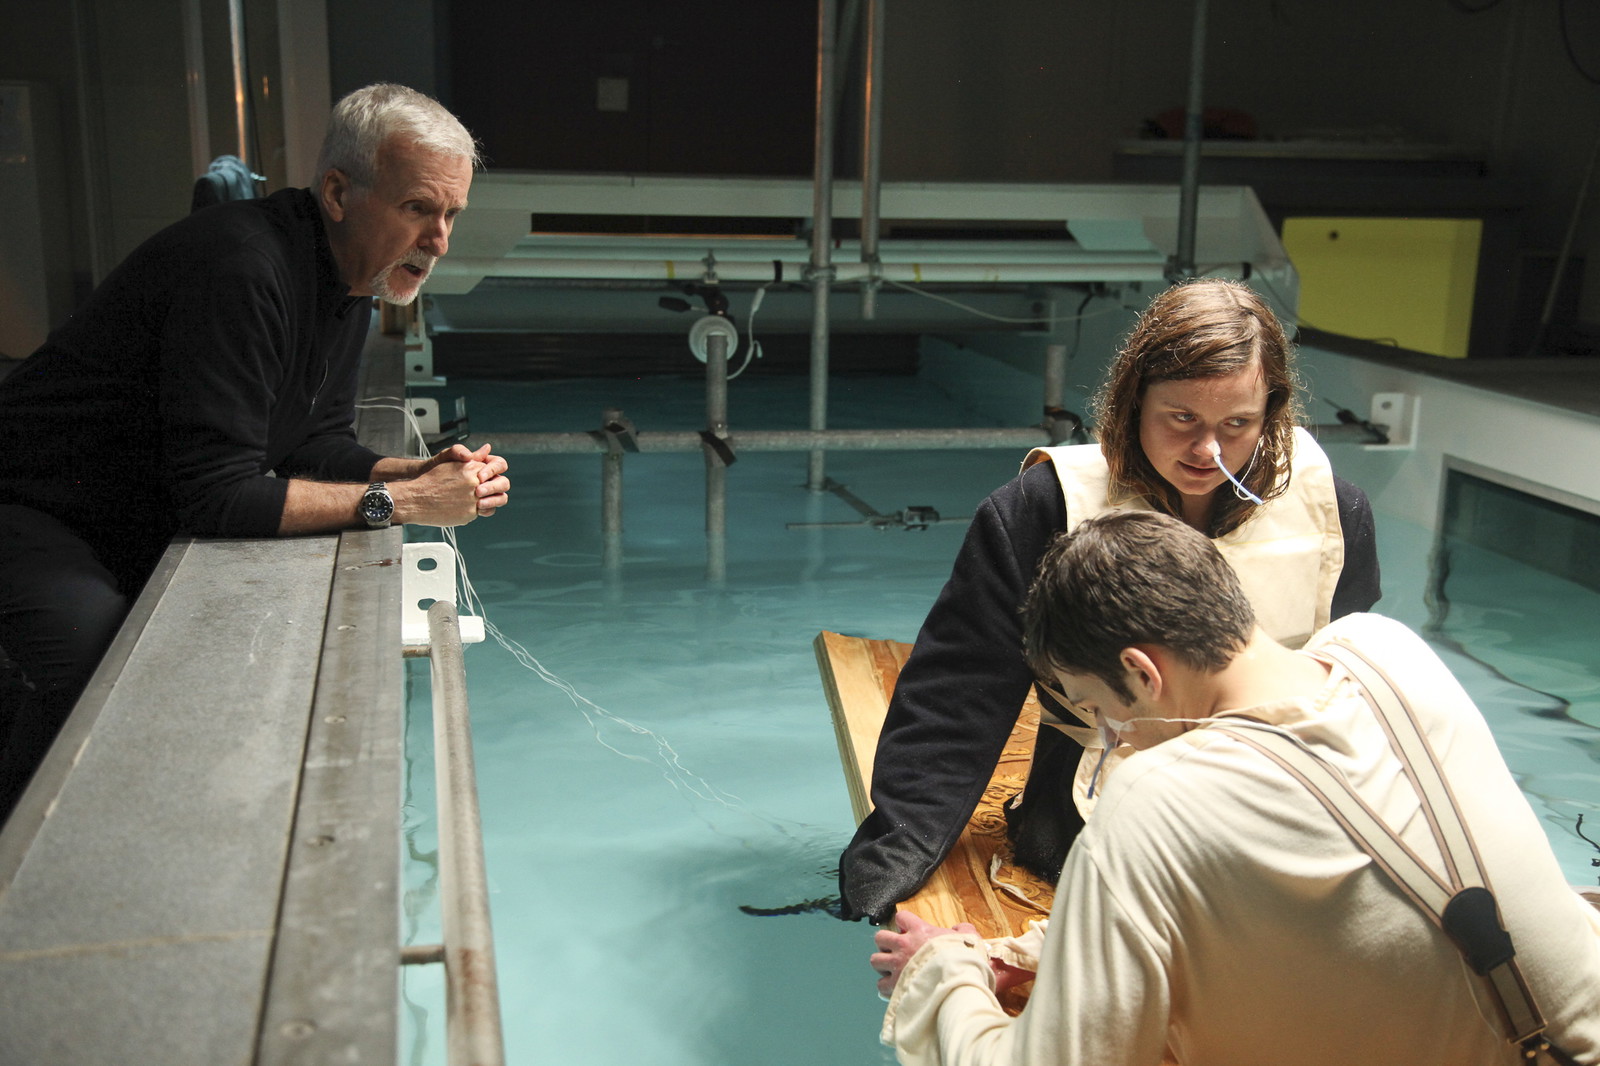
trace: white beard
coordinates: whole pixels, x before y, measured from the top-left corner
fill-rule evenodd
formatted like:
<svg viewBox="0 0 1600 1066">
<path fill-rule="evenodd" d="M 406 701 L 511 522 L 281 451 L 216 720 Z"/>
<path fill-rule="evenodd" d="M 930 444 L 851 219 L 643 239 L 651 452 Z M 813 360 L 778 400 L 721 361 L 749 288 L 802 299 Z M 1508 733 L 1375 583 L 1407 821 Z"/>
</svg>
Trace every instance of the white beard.
<svg viewBox="0 0 1600 1066">
<path fill-rule="evenodd" d="M 437 258 L 421 251 L 413 251 L 380 272 L 370 282 L 369 288 L 374 295 L 389 303 L 400 306 L 407 306 L 416 299 L 422 285 L 427 279 Z M 416 287 L 407 293 L 399 293 L 389 281 L 396 271 L 402 270 L 407 265 L 418 267 L 423 271 L 422 276 L 417 279 Z"/>
</svg>

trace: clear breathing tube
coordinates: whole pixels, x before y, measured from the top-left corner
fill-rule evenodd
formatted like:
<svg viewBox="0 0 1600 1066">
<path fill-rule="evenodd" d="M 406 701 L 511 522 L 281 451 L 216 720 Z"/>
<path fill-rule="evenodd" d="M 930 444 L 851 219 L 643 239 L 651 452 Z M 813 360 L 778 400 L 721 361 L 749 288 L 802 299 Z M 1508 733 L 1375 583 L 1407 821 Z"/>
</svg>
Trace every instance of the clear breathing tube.
<svg viewBox="0 0 1600 1066">
<path fill-rule="evenodd" d="M 1248 501 L 1261 506 L 1264 502 L 1241 483 L 1224 465 L 1221 458 L 1221 451 L 1219 443 L 1214 440 L 1207 445 L 1215 464 L 1233 486 L 1235 494 L 1239 499 Z"/>
</svg>

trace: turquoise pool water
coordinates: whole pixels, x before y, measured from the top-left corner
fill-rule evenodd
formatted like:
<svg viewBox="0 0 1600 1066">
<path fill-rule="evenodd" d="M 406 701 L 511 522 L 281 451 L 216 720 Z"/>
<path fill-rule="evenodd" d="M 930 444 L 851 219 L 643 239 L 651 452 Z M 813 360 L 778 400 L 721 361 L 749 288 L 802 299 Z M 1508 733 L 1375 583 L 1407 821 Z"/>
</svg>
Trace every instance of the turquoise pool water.
<svg viewBox="0 0 1600 1066">
<path fill-rule="evenodd" d="M 836 855 L 854 827 L 810 641 L 823 629 L 910 641 L 944 580 L 965 526 L 957 521 L 918 532 L 785 528 L 788 523 L 855 521 L 860 516 L 838 498 L 804 491 L 804 455 L 746 454 L 729 471 L 727 581 L 713 588 L 704 580 L 703 463 L 698 455 L 630 455 L 625 472 L 625 564 L 613 575 L 601 568 L 597 456 L 513 457 L 514 505 L 460 531 L 460 549 L 488 620 L 580 695 L 546 684 L 492 640 L 466 652 L 509 1061 L 584 1066 L 760 1063 L 769 1066 L 892 1062 L 875 1040 L 882 1011 L 866 963 L 871 928 L 815 913 L 757 918 L 738 908 L 780 906 L 833 895 Z M 1461 549 L 1452 572 L 1451 611 L 1435 642 L 1480 703 L 1545 824 L 1570 881 L 1596 884 L 1600 854 L 1575 828 L 1600 841 L 1600 595 Z M 696 380 L 658 379 L 552 383 L 452 382 L 447 395 L 466 394 L 478 443 L 489 431 L 564 431 L 592 429 L 603 406 L 621 406 L 642 430 L 695 429 L 702 422 L 703 388 Z M 1018 455 L 984 452 L 831 454 L 828 474 L 884 514 L 917 504 L 962 517 L 1017 468 Z M 412 662 L 407 811 L 407 942 L 437 942 L 427 666 Z M 836 426 L 982 424 L 957 400 L 910 378 L 837 378 L 829 419 Z M 745 378 L 733 383 L 729 422 L 738 428 L 798 428 L 806 424 L 805 382 L 788 378 Z M 406 972 L 404 1064 L 443 1064 L 443 994 L 436 967 Z M 1429 537 L 1380 517 L 1380 553 L 1388 573 L 1427 566 Z M 1421 628 L 1430 616 L 1420 599 L 1378 608 Z"/>
</svg>

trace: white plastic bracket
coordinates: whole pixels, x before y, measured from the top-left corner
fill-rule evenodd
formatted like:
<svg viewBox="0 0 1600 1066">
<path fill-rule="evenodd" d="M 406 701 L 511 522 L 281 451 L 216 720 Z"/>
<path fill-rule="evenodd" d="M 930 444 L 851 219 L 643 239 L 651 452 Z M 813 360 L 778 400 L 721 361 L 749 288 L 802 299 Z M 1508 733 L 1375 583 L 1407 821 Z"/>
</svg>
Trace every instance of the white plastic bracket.
<svg viewBox="0 0 1600 1066">
<path fill-rule="evenodd" d="M 1415 394 L 1395 392 L 1382 392 L 1373 394 L 1369 422 L 1386 427 L 1389 439 L 1386 444 L 1374 444 L 1365 446 L 1372 450 L 1413 450 L 1416 445 L 1416 428 L 1420 397 Z"/>
<path fill-rule="evenodd" d="M 406 402 L 411 414 L 416 420 L 417 428 L 425 441 L 438 437 L 440 430 L 440 413 L 439 402 L 436 398 L 422 397 L 411 397 Z"/>
<path fill-rule="evenodd" d="M 457 557 L 455 549 L 446 542 L 421 542 L 403 544 L 402 601 L 401 607 L 402 643 L 406 648 L 424 648 L 430 644 L 427 608 L 440 599 L 456 603 Z M 485 639 L 484 621 L 480 616 L 459 615 L 462 644 L 480 643 Z"/>
<path fill-rule="evenodd" d="M 436 398 L 411 396 L 406 399 L 406 407 L 415 424 L 411 427 L 421 436 L 421 442 L 427 452 L 432 453 L 443 443 L 465 439 L 467 431 L 466 399 L 462 395 L 454 398 L 454 418 L 446 423 L 441 400 Z"/>
<path fill-rule="evenodd" d="M 420 297 L 407 306 L 406 326 L 404 342 L 405 385 L 410 386 L 432 386 L 445 384 L 445 378 L 434 376 L 433 367 L 433 349 L 432 340 L 427 331 L 423 309 L 424 299 Z"/>
</svg>

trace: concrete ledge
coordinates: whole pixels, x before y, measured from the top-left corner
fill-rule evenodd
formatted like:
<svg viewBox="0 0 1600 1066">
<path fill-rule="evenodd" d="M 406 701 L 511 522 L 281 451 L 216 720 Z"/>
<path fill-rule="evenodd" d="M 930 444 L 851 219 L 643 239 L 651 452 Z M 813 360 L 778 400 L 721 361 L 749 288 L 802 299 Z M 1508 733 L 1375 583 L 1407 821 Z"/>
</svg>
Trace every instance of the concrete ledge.
<svg viewBox="0 0 1600 1066">
<path fill-rule="evenodd" d="M 278 540 L 176 539 L 164 557 L 0 838 L 0 1063 L 212 1065 L 219 1062 L 394 1061 L 399 975 L 399 828 L 403 686 L 399 624 L 401 530 Z M 368 348 L 363 396 L 401 394 L 399 342 L 376 336 Z M 362 412 L 361 438 L 380 451 L 399 452 L 404 421 L 397 411 Z"/>
</svg>

